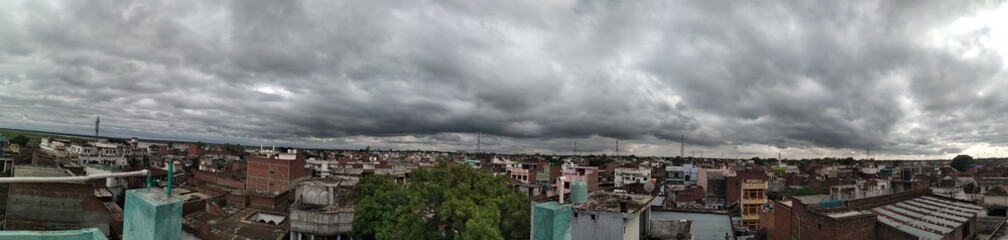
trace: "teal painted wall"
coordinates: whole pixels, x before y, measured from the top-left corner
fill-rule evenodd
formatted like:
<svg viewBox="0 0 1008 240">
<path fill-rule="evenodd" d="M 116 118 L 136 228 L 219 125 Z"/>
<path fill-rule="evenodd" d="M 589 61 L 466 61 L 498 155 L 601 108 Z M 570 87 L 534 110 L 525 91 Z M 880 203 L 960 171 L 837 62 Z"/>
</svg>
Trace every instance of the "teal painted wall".
<svg viewBox="0 0 1008 240">
<path fill-rule="evenodd" d="M 0 231 L 0 240 L 108 240 L 98 228 L 91 228 L 89 229 L 58 231 Z"/>
<path fill-rule="evenodd" d="M 535 204 L 533 208 L 532 233 L 531 238 L 535 240 L 567 240 L 571 239 L 571 225 L 572 211 L 570 205 L 562 205 L 555 202 L 545 202 L 543 203 Z"/>
<path fill-rule="evenodd" d="M 176 195 L 171 197 L 166 197 L 164 189 L 153 188 L 149 191 L 144 189 L 127 190 L 125 202 L 124 216 L 123 239 L 142 240 L 181 239 L 183 210 L 183 202 L 181 198 Z"/>
</svg>

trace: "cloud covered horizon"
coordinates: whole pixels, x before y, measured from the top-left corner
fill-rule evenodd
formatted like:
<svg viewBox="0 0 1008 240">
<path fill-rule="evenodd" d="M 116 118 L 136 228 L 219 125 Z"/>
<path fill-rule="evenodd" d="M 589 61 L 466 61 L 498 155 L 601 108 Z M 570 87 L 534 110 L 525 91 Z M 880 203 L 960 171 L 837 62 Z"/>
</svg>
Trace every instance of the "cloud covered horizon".
<svg viewBox="0 0 1008 240">
<path fill-rule="evenodd" d="M 680 137 L 690 146 L 685 155 L 774 156 L 779 152 L 791 157 L 862 156 L 866 149 L 884 158 L 932 158 L 964 153 L 1008 156 L 1008 93 L 1008 56 L 1008 5 L 1002 2 L 888 1 L 813 2 L 789 1 L 762 3 L 720 1 L 377 1 L 168 1 L 9 1 L 0 3 L 0 109 L 0 125 L 78 131 L 90 129 L 97 114 L 112 129 L 227 141 L 355 148 L 362 146 L 404 149 L 475 150 L 475 133 L 482 133 L 482 150 L 506 152 L 570 153 L 576 140 L 582 152 L 612 153 L 619 138 L 621 152 L 643 155 L 679 155 Z"/>
</svg>

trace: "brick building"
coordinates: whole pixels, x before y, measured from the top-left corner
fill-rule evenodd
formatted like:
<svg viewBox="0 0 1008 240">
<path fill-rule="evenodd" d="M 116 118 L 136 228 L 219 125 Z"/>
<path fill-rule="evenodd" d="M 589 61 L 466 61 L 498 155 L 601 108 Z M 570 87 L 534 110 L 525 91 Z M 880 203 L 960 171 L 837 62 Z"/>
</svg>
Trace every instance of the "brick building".
<svg viewBox="0 0 1008 240">
<path fill-rule="evenodd" d="M 306 162 L 303 156 L 292 150 L 290 153 L 265 156 L 249 156 L 247 159 L 247 178 L 246 189 L 251 193 L 257 193 L 274 195 L 278 195 L 295 188 L 300 181 L 311 178 L 311 172 L 306 166 Z"/>
<path fill-rule="evenodd" d="M 761 169 L 745 169 L 747 170 L 738 171 L 733 175 L 728 176 L 726 180 L 726 198 L 728 204 L 738 203 L 741 209 L 742 221 L 743 225 L 754 230 L 760 228 L 760 212 L 767 200 L 766 192 L 768 187 L 768 173 Z"/>
<path fill-rule="evenodd" d="M 569 192 L 571 182 L 579 181 L 583 181 L 587 183 L 588 188 L 589 192 L 594 192 L 598 190 L 599 184 L 599 171 L 597 167 L 587 166 L 579 166 L 570 164 L 564 166 L 562 172 L 562 176 L 566 178 L 567 182 L 565 182 L 565 192 Z"/>
<path fill-rule="evenodd" d="M 980 207 L 971 203 L 929 194 L 926 190 L 916 190 L 881 196 L 844 201 L 831 199 L 826 195 L 818 195 L 794 197 L 788 201 L 775 201 L 771 212 L 764 214 L 763 220 L 774 222 L 766 225 L 769 239 L 943 239 L 952 240 L 973 239 L 976 235 L 978 214 L 984 210 Z"/>
<path fill-rule="evenodd" d="M 4 230 L 74 230 L 84 228 L 96 228 L 102 231 L 105 235 L 116 236 L 114 221 L 122 222 L 121 217 L 122 211 L 113 203 L 109 206 L 112 195 L 104 186 L 103 179 L 85 182 L 9 183 L 8 195 L 4 225 Z M 68 177 L 76 175 L 65 169 L 28 166 L 16 166 L 13 171 L 13 177 Z"/>
</svg>

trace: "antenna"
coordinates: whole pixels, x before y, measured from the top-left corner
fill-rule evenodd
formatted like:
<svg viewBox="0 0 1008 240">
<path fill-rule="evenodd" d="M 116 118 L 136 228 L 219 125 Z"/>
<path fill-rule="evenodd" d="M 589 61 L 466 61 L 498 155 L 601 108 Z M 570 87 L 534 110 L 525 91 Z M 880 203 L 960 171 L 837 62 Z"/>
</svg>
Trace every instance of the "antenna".
<svg viewBox="0 0 1008 240">
<path fill-rule="evenodd" d="M 619 156 L 620 154 L 620 139 L 618 138 L 616 138 L 616 155 Z"/>
<path fill-rule="evenodd" d="M 685 144 L 684 135 L 681 135 L 681 142 L 680 157 L 684 157 L 685 153 L 684 155 L 684 148 Z"/>
<path fill-rule="evenodd" d="M 573 143 L 573 147 L 574 155 L 578 155 L 577 148 L 577 144 L 576 139 Z"/>
<path fill-rule="evenodd" d="M 480 152 L 481 148 L 480 134 L 478 131 L 477 136 L 477 148 L 476 152 Z"/>
<path fill-rule="evenodd" d="M 96 116 L 95 127 L 95 141 L 98 142 L 99 131 L 100 117 L 101 116 Z"/>
</svg>

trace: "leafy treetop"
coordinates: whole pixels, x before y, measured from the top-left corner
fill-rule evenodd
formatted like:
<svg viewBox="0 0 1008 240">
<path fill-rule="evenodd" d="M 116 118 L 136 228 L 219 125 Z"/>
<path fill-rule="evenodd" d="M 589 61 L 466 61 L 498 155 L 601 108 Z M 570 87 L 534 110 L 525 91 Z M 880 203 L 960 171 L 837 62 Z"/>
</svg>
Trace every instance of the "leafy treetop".
<svg viewBox="0 0 1008 240">
<path fill-rule="evenodd" d="M 350 196 L 356 202 L 353 235 L 359 238 L 392 239 L 523 239 L 529 236 L 530 203 L 528 197 L 510 190 L 508 178 L 484 173 L 467 166 L 442 162 L 432 169 L 413 171 L 406 183 L 397 183 L 394 178 L 384 175 L 374 175 L 363 178 L 355 187 Z"/>
</svg>

